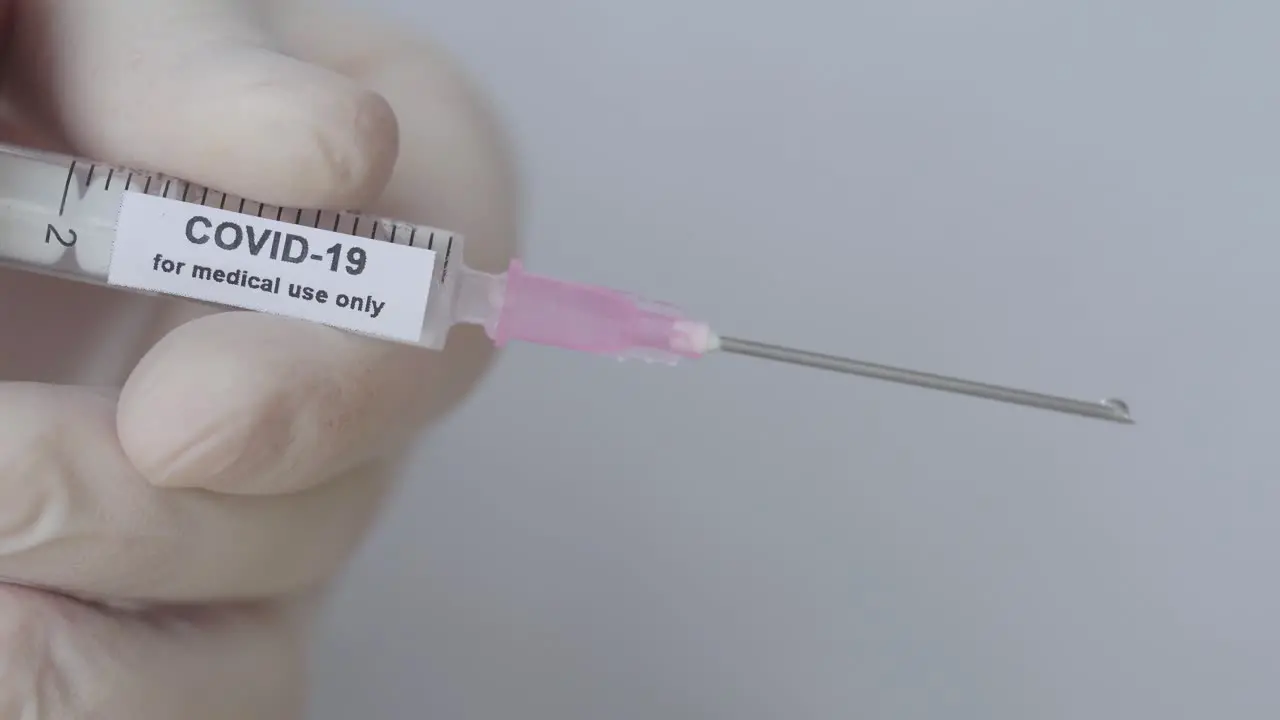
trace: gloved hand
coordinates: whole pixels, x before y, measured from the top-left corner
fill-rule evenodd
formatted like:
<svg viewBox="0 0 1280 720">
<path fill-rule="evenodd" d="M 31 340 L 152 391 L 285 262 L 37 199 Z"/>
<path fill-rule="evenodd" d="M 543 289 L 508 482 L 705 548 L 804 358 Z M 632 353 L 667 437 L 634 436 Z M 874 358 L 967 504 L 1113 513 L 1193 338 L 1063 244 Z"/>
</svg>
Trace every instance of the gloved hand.
<svg viewBox="0 0 1280 720">
<path fill-rule="evenodd" d="M 365 339 L 321 326 L 244 312 L 212 313 L 187 302 L 151 298 L 5 271 L 0 281 L 0 506 L 0 718 L 127 720 L 280 719 L 301 717 L 308 611 L 373 520 L 403 446 L 471 389 L 489 363 L 488 343 L 479 332 L 454 332 L 449 351 L 434 353 Z M 12 101 L 2 139 L 167 173 L 271 204 L 368 211 L 465 233 L 469 265 L 501 271 L 512 251 L 514 196 L 500 143 L 458 74 L 431 50 L 382 26 L 301 0 L 22 0 L 8 5 L 4 96 Z"/>
</svg>

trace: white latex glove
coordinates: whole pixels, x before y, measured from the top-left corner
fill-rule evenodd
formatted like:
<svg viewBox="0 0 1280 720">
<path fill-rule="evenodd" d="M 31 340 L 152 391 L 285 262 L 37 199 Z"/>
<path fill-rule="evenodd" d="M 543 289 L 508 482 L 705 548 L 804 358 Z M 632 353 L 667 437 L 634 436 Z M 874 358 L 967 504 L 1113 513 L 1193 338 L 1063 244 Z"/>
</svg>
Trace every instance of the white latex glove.
<svg viewBox="0 0 1280 720">
<path fill-rule="evenodd" d="M 282 720 L 303 715 L 306 607 L 343 564 L 375 515 L 401 448 L 470 390 L 489 364 L 488 343 L 479 332 L 454 332 L 448 352 L 438 354 L 355 337 L 329 328 L 250 313 L 211 313 L 180 301 L 165 301 L 5 271 L 0 274 L 0 580 L 0 718 L 7 720 Z M 455 230 L 468 236 L 467 263 L 501 271 L 512 251 L 514 198 L 500 143 L 464 84 L 436 53 L 388 28 L 302 0 L 32 0 L 8 5 L 5 93 L 27 117 L 7 124 L 3 138 L 167 173 L 272 204 L 360 209 Z"/>
</svg>

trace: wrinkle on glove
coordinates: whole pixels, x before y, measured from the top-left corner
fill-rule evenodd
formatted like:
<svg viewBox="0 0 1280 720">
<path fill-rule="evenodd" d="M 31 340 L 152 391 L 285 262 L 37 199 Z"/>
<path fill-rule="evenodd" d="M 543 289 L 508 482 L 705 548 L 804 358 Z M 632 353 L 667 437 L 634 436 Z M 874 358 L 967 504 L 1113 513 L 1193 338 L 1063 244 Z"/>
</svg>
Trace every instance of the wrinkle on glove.
<svg viewBox="0 0 1280 720">
<path fill-rule="evenodd" d="M 178 608 L 138 612 L 107 609 L 23 588 L 0 588 L 0 719 L 18 720 L 301 720 L 306 703 L 304 670 L 298 658 L 305 650 L 303 630 L 278 607 L 267 605 L 214 609 Z"/>
<path fill-rule="evenodd" d="M 55 588 L 82 597 L 141 602 L 183 603 L 261 599 L 305 591 L 323 583 L 342 562 L 373 520 L 388 479 L 384 474 L 338 473 L 315 489 L 286 496 L 247 498 L 218 493 L 159 491 L 146 482 L 115 442 L 114 392 L 22 383 L 0 383 L 0 407 L 23 419 L 0 436 L 0 579 L 38 587 Z"/>
</svg>

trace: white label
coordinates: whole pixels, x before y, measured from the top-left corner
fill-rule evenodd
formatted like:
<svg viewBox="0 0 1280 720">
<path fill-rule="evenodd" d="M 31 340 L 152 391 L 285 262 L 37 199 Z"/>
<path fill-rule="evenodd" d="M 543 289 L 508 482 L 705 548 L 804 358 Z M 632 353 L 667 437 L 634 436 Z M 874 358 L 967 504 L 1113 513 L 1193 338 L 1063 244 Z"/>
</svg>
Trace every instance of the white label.
<svg viewBox="0 0 1280 720">
<path fill-rule="evenodd" d="M 108 284 L 178 296 L 316 322 L 352 331 L 408 342 L 420 340 L 436 259 L 435 252 L 128 191 L 122 201 L 108 276 Z"/>
</svg>

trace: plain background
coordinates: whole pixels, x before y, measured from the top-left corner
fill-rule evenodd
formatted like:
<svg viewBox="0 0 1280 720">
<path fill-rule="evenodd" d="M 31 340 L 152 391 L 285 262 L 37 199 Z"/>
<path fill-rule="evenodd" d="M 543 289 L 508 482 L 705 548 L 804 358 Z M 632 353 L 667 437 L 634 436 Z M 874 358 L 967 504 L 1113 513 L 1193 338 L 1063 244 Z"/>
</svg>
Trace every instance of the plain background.
<svg viewBox="0 0 1280 720">
<path fill-rule="evenodd" d="M 1130 402 L 1140 424 L 1126 427 L 725 356 L 670 370 L 520 346 L 508 353 L 474 399 L 426 442 L 392 509 L 335 598 L 317 663 L 315 718 L 483 720 L 886 719 L 1275 718 L 1280 712 L 1277 402 L 1276 308 L 1280 303 L 1280 60 L 1274 3 L 1159 0 L 774 0 L 401 0 L 364 3 L 447 44 L 495 100 L 515 141 L 528 200 L 526 261 L 537 271 L 632 289 L 688 308 L 734 334 L 1087 398 L 1118 394 Z"/>
</svg>

